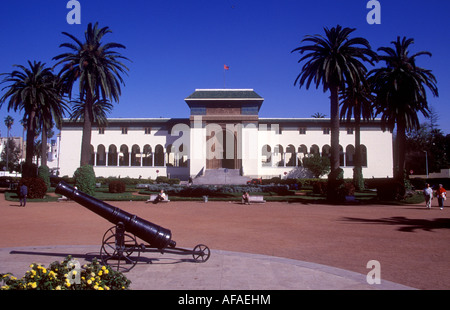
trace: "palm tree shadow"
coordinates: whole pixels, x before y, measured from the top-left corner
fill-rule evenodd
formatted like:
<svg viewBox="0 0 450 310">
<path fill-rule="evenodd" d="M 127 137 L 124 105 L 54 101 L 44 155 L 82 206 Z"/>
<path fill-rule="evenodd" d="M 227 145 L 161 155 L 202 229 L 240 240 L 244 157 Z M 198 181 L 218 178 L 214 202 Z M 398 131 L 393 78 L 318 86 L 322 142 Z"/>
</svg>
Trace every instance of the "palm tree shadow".
<svg viewBox="0 0 450 310">
<path fill-rule="evenodd" d="M 376 219 L 354 218 L 347 217 L 342 220 L 348 221 L 364 223 L 369 224 L 378 224 L 399 226 L 397 230 L 404 232 L 414 232 L 417 230 L 422 230 L 431 232 L 438 229 L 450 229 L 450 218 L 439 218 L 430 220 L 422 219 L 411 219 L 404 217 L 396 217 Z"/>
</svg>

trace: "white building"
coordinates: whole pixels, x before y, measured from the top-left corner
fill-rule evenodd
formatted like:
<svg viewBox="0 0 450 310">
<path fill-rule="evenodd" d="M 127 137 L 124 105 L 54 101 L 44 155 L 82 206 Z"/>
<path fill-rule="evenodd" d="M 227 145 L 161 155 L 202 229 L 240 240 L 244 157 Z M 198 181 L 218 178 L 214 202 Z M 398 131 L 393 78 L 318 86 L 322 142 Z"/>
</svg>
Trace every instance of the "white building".
<svg viewBox="0 0 450 310">
<path fill-rule="evenodd" d="M 251 178 L 283 176 L 302 164 L 302 157 L 317 153 L 327 157 L 330 150 L 330 120 L 323 118 L 259 118 L 259 111 L 264 99 L 251 89 L 221 89 L 213 90 L 199 89 L 185 99 L 190 109 L 190 117 L 182 119 L 172 118 L 110 118 L 106 127 L 93 126 L 92 135 L 92 157 L 91 162 L 97 176 L 102 176 L 154 178 L 158 176 L 169 176 L 187 180 L 190 176 L 194 178 L 212 170 L 238 171 L 241 175 Z M 380 122 L 376 120 L 361 125 L 361 142 L 363 149 L 363 174 L 365 178 L 393 176 L 393 163 L 392 134 L 381 130 Z M 82 123 L 65 120 L 61 132 L 59 163 L 61 176 L 66 175 L 72 176 L 80 162 Z M 355 140 L 354 129 L 351 123 L 341 122 L 340 138 L 341 152 L 341 164 L 346 178 L 351 178 L 353 174 L 353 162 Z"/>
</svg>

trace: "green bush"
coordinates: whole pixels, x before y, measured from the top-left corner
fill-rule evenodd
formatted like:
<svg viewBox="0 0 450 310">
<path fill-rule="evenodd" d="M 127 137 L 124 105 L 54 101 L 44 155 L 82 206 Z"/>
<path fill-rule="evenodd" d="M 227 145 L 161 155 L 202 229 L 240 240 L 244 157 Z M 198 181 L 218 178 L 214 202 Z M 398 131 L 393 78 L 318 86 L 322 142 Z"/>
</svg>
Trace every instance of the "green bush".
<svg viewBox="0 0 450 310">
<path fill-rule="evenodd" d="M 121 193 L 125 192 L 126 188 L 126 186 L 124 182 L 117 180 L 113 180 L 115 181 L 110 181 L 108 185 L 109 191 L 109 193 Z"/>
<path fill-rule="evenodd" d="M 38 168 L 38 177 L 42 179 L 45 183 L 48 189 L 50 186 L 50 173 L 49 168 L 47 165 L 43 165 Z"/>
<path fill-rule="evenodd" d="M 1 290 L 124 290 L 128 289 L 131 282 L 120 272 L 115 270 L 108 266 L 103 266 L 99 264 L 95 258 L 92 263 L 81 266 L 69 256 L 65 260 L 60 262 L 56 261 L 52 263 L 46 268 L 39 264 L 31 264 L 29 269 L 22 278 L 18 279 L 9 273 L 5 274 L 0 274 L 0 282 L 2 282 Z"/>
<path fill-rule="evenodd" d="M 158 176 L 156 179 L 156 183 L 175 184 L 179 184 L 181 180 L 176 178 L 172 179 L 165 176 Z"/>
<path fill-rule="evenodd" d="M 95 190 L 95 184 L 96 182 L 95 173 L 92 166 L 90 165 L 83 165 L 76 170 L 74 174 L 75 185 L 77 189 L 89 195 L 93 195 Z"/>
<path fill-rule="evenodd" d="M 406 193 L 405 186 L 402 182 L 399 182 L 393 179 L 389 179 L 382 183 L 377 186 L 377 198 L 380 200 L 402 200 L 405 196 Z"/>
<path fill-rule="evenodd" d="M 28 190 L 27 198 L 32 199 L 41 199 L 45 197 L 47 191 L 47 187 L 45 183 L 41 178 L 37 178 L 25 177 L 26 178 L 22 178 L 19 182 L 18 188 L 17 190 L 19 195 L 19 193 L 20 187 L 24 184 L 27 186 Z"/>
</svg>

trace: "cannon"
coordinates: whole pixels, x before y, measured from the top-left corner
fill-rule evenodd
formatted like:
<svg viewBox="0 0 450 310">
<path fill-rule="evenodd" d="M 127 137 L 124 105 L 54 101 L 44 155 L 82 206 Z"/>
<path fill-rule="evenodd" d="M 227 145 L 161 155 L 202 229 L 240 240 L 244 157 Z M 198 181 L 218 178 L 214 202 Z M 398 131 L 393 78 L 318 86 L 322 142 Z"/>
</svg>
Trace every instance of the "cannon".
<svg viewBox="0 0 450 310">
<path fill-rule="evenodd" d="M 62 181 L 55 187 L 55 193 L 63 195 L 80 204 L 115 225 L 106 231 L 103 237 L 100 252 L 100 256 L 103 263 L 112 267 L 119 271 L 126 272 L 132 269 L 138 263 L 141 252 L 158 252 L 162 254 L 169 253 L 183 255 L 192 255 L 194 262 L 206 262 L 210 256 L 210 250 L 206 245 L 200 244 L 196 246 L 191 250 L 176 247 L 176 242 L 172 239 L 172 235 L 170 230 L 157 225 L 137 216 L 106 203 L 79 190 Z M 138 244 L 138 237 L 149 244 L 142 243 Z"/>
</svg>

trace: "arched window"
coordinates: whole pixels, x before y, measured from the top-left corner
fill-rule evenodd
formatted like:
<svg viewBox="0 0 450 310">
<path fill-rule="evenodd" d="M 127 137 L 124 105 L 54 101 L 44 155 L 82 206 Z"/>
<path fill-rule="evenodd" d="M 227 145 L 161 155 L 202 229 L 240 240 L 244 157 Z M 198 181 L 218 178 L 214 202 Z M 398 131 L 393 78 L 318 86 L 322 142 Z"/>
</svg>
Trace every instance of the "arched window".
<svg viewBox="0 0 450 310">
<path fill-rule="evenodd" d="M 106 166 L 106 150 L 104 145 L 101 144 L 97 146 L 97 156 L 96 165 L 99 166 Z"/>
<path fill-rule="evenodd" d="M 153 158 L 152 149 L 150 145 L 146 144 L 143 149 L 143 158 L 142 163 L 143 161 L 143 166 L 151 166 L 153 165 L 152 160 L 153 162 Z"/>
<path fill-rule="evenodd" d="M 368 166 L 367 153 L 367 149 L 365 145 L 361 144 L 360 146 L 361 152 L 361 165 L 362 167 L 366 167 Z"/>
<path fill-rule="evenodd" d="M 113 144 L 109 146 L 108 153 L 108 166 L 117 166 L 117 147 Z"/>
<path fill-rule="evenodd" d="M 266 144 L 267 145 L 263 145 L 262 150 L 262 166 L 270 166 L 271 164 L 272 153 L 271 152 L 271 148 L 270 146 Z"/>
<path fill-rule="evenodd" d="M 299 146 L 297 155 L 299 160 L 300 165 L 303 165 L 303 158 L 307 156 L 308 152 L 307 150 L 307 146 L 303 144 Z"/>
<path fill-rule="evenodd" d="M 286 166 L 293 167 L 297 166 L 296 155 L 295 148 L 291 143 L 286 149 Z"/>
<path fill-rule="evenodd" d="M 355 149 L 353 145 L 348 145 L 346 148 L 345 156 L 345 160 L 346 166 L 354 166 L 354 161 Z"/>
<path fill-rule="evenodd" d="M 274 152 L 273 157 L 274 155 L 274 161 L 275 165 L 279 167 L 283 167 L 284 165 L 284 151 L 283 146 L 282 146 L 278 144 L 274 147 Z"/>
<path fill-rule="evenodd" d="M 134 144 L 131 149 L 131 166 L 141 166 L 141 157 L 140 148 L 138 145 Z"/>
<path fill-rule="evenodd" d="M 339 165 L 341 166 L 345 166 L 345 158 L 343 148 L 340 144 L 339 147 Z"/>
<path fill-rule="evenodd" d="M 314 145 L 311 146 L 310 150 L 310 154 L 315 156 L 316 155 L 320 155 L 320 150 L 318 146 L 314 144 Z"/>
<path fill-rule="evenodd" d="M 325 144 L 322 148 L 322 157 L 330 157 L 331 155 L 331 147 L 327 144 Z"/>
<path fill-rule="evenodd" d="M 162 145 L 158 144 L 155 148 L 155 158 L 154 165 L 157 166 L 164 166 L 164 149 Z"/>
<path fill-rule="evenodd" d="M 176 166 L 175 153 L 176 153 L 172 146 L 172 144 L 168 144 L 170 145 L 167 145 L 166 150 L 167 158 L 166 162 L 166 166 L 170 167 L 174 167 Z"/>
<path fill-rule="evenodd" d="M 129 166 L 129 155 L 128 146 L 124 144 L 120 146 L 119 161 L 119 166 Z"/>
</svg>

